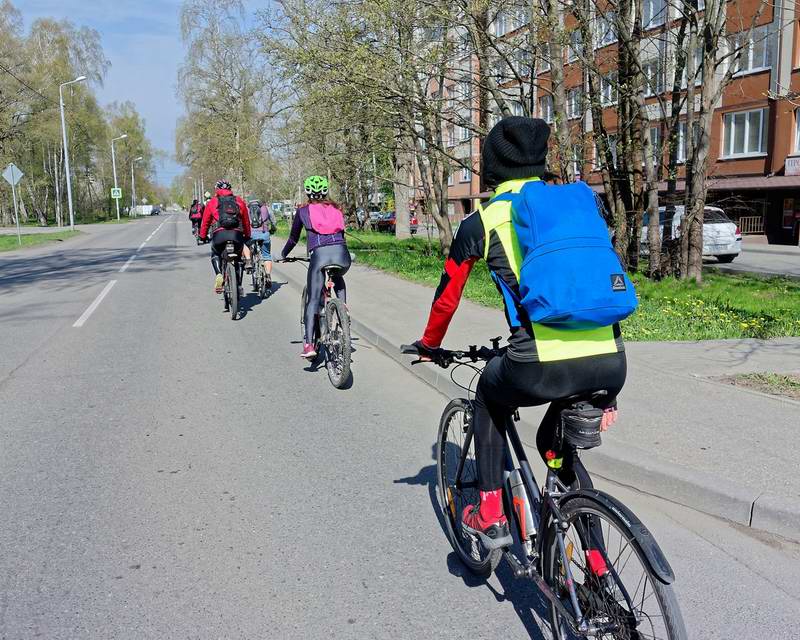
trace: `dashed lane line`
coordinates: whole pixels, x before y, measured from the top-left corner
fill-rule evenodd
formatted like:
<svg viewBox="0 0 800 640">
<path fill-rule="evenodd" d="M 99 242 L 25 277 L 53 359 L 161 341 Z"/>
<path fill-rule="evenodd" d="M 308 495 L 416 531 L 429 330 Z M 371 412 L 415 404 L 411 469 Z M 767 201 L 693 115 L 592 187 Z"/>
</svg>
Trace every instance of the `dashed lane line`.
<svg viewBox="0 0 800 640">
<path fill-rule="evenodd" d="M 110 280 L 107 284 L 76 322 L 72 326 L 78 328 L 82 327 L 98 307 L 114 285 L 116 284 L 117 280 Z"/>
</svg>

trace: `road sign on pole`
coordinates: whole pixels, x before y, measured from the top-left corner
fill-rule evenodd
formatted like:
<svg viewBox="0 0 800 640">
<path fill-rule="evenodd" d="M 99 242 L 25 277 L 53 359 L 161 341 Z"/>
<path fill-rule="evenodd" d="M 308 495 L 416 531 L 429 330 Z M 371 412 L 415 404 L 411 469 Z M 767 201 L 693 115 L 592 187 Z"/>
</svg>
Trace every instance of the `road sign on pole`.
<svg viewBox="0 0 800 640">
<path fill-rule="evenodd" d="M 23 172 L 11 162 L 6 168 L 2 174 L 3 178 L 12 186 L 12 195 L 17 229 L 18 243 L 21 247 L 21 241 L 20 222 L 16 197 L 16 193 L 15 188 L 23 176 Z"/>
<path fill-rule="evenodd" d="M 122 198 L 122 188 L 118 188 L 114 187 L 115 188 L 111 188 L 111 195 L 112 199 L 118 200 Z"/>
</svg>

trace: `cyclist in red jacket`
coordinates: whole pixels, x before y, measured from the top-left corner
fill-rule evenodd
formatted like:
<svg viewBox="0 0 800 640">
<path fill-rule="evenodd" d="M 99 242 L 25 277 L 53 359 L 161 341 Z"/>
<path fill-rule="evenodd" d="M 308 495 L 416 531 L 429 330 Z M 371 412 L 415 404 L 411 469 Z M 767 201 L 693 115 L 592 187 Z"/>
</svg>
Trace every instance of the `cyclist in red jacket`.
<svg viewBox="0 0 800 640">
<path fill-rule="evenodd" d="M 221 294 L 223 284 L 220 255 L 227 242 L 233 242 L 237 251 L 241 254 L 245 246 L 245 242 L 251 238 L 251 228 L 247 206 L 241 198 L 233 194 L 230 183 L 225 180 L 221 180 L 216 183 L 215 196 L 208 201 L 205 207 L 200 232 L 200 238 L 205 240 L 213 224 L 212 240 L 211 262 L 215 275 L 214 291 Z M 238 280 L 241 284 L 242 273 L 237 273 Z M 242 295 L 241 286 L 238 293 Z"/>
</svg>

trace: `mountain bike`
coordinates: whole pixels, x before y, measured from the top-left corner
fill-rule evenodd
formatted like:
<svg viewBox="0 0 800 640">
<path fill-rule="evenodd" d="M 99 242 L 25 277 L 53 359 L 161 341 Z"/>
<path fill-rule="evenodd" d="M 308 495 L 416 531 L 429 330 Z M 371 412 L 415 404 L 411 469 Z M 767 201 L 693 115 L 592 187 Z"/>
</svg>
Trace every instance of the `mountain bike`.
<svg viewBox="0 0 800 640">
<path fill-rule="evenodd" d="M 313 332 L 313 341 L 318 353 L 323 357 L 330 381 L 337 388 L 342 388 L 348 384 L 351 374 L 351 339 L 349 314 L 345 305 L 336 295 L 333 278 L 343 268 L 338 265 L 328 265 L 322 268 L 324 274 L 323 287 L 320 293 L 321 299 L 320 313 L 316 317 Z M 301 336 L 305 340 L 305 310 L 309 293 L 304 286 L 301 298 L 300 314 Z M 282 262 L 310 262 L 309 258 L 285 258 Z"/>
<path fill-rule="evenodd" d="M 597 489 L 564 485 L 549 463 L 545 483 L 540 491 L 517 430 L 518 412 L 514 412 L 507 422 L 506 469 L 504 473 L 504 509 L 514 541 L 511 545 L 484 534 L 474 536 L 461 529 L 462 511 L 479 501 L 477 467 L 475 462 L 472 388 L 483 369 L 475 363 L 484 363 L 503 354 L 497 337 L 489 348 L 473 346 L 461 351 L 437 350 L 431 362 L 445 368 L 455 365 L 450 378 L 467 391 L 468 398 L 453 399 L 445 408 L 440 420 L 436 453 L 439 504 L 444 515 L 446 534 L 459 559 L 476 575 L 485 577 L 495 570 L 501 560 L 506 560 L 515 578 L 531 581 L 548 601 L 553 639 L 560 640 L 574 637 L 685 640 L 687 635 L 672 585 L 675 575 L 659 546 L 644 524 L 622 502 Z M 605 395 L 603 391 L 560 399 L 561 413 L 554 451 L 577 450 L 599 446 L 602 411 L 593 407 Z M 460 385 L 454 378 L 455 369 L 467 366 L 475 373 L 469 386 Z M 402 353 L 420 354 L 414 345 L 402 345 Z"/>
<path fill-rule="evenodd" d="M 238 317 L 239 307 L 239 277 L 241 258 L 233 242 L 227 241 L 221 256 L 221 267 L 223 275 L 223 294 L 225 309 L 226 312 L 230 311 L 231 319 L 235 321 Z"/>
<path fill-rule="evenodd" d="M 263 257 L 261 253 L 261 246 L 264 242 L 258 239 L 251 242 L 252 260 L 252 282 L 253 290 L 257 292 L 262 300 L 266 298 L 267 294 L 271 291 L 271 277 L 265 272 Z"/>
</svg>

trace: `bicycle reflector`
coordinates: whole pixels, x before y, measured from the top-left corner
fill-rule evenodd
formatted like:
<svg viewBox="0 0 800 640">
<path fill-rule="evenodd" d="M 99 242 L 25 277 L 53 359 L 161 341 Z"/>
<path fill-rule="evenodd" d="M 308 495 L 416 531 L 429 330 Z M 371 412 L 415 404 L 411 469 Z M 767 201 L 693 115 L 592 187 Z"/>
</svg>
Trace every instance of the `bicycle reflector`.
<svg viewBox="0 0 800 640">
<path fill-rule="evenodd" d="M 603 413 L 601 409 L 596 408 L 588 403 L 582 402 L 562 411 L 561 413 L 563 436 L 566 441 L 578 449 L 590 449 L 601 445 L 601 426 Z"/>
</svg>

